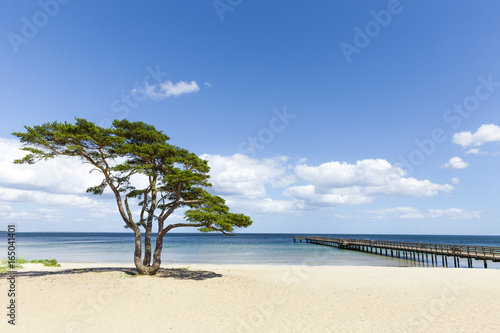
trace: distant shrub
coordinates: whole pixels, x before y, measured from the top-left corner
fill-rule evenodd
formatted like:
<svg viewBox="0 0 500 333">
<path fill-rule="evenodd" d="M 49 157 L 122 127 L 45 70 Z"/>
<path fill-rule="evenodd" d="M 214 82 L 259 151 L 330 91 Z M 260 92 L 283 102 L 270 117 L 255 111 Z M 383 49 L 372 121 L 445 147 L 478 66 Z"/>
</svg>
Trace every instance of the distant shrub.
<svg viewBox="0 0 500 333">
<path fill-rule="evenodd" d="M 23 257 L 19 258 L 14 261 L 19 264 L 25 264 L 29 262 Z"/>
<path fill-rule="evenodd" d="M 31 263 L 40 263 L 44 265 L 44 266 L 51 267 L 61 267 L 61 265 L 57 263 L 57 260 L 55 259 L 44 259 L 42 260 L 32 260 L 28 262 Z"/>
<path fill-rule="evenodd" d="M 20 264 L 27 263 L 26 259 L 22 258 L 19 258 L 15 260 L 13 267 L 9 267 L 9 264 L 7 260 L 0 259 L 0 273 L 5 273 L 10 269 L 19 269 L 24 267 Z"/>
<path fill-rule="evenodd" d="M 0 274 L 9 272 L 7 271 L 9 270 L 16 269 L 20 269 L 24 267 L 20 264 L 33 263 L 40 263 L 47 267 L 61 267 L 61 265 L 57 263 L 57 259 L 53 259 L 33 260 L 29 261 L 23 257 L 16 259 L 13 267 L 9 267 L 9 264 L 7 260 L 1 259 L 0 260 Z"/>
</svg>

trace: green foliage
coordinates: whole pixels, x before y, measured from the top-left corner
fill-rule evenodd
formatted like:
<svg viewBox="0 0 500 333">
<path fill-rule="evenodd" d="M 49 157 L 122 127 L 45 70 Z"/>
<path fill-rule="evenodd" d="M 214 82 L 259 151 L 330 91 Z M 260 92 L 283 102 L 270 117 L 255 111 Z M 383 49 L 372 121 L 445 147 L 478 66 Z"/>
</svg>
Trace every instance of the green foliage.
<svg viewBox="0 0 500 333">
<path fill-rule="evenodd" d="M 55 259 L 44 259 L 42 260 L 32 260 L 28 262 L 31 263 L 40 263 L 47 267 L 61 267 L 61 265 L 57 263 L 57 260 Z"/>
<path fill-rule="evenodd" d="M 24 267 L 21 265 L 29 262 L 24 258 L 23 257 L 15 259 L 13 266 L 14 267 L 10 267 L 9 264 L 10 263 L 6 260 L 0 259 L 0 273 L 5 273 L 9 270 L 16 269 L 20 269 Z"/>
<path fill-rule="evenodd" d="M 193 153 L 168 143 L 169 137 L 151 125 L 140 122 L 131 122 L 127 120 L 115 120 L 110 128 L 102 128 L 85 119 L 77 118 L 75 124 L 54 122 L 31 127 L 25 126 L 26 132 L 11 133 L 27 146 L 21 149 L 29 152 L 24 158 L 13 161 L 18 164 L 30 164 L 57 156 L 72 156 L 80 158 L 83 162 L 92 164 L 104 176 L 101 183 L 87 189 L 87 193 L 99 195 L 109 186 L 117 198 L 118 207 L 126 227 L 136 229 L 141 227 L 151 231 L 153 221 L 158 221 L 161 230 L 164 221 L 176 209 L 182 207 L 190 208 L 184 215 L 189 224 L 174 224 L 169 227 L 188 226 L 196 227 L 203 232 L 219 231 L 224 233 L 233 231 L 235 227 L 247 227 L 253 222 L 246 215 L 230 213 L 222 198 L 208 193 L 206 188 L 210 187 L 208 162 L 201 159 Z M 137 188 L 131 182 L 131 176 L 136 174 L 143 175 L 149 180 L 147 187 Z M 134 198 L 140 207 L 140 216 L 133 217 L 128 202 Z"/>
<path fill-rule="evenodd" d="M 40 263 L 48 267 L 61 267 L 61 265 L 57 263 L 57 259 L 53 259 L 33 260 L 29 261 L 23 257 L 15 259 L 14 263 L 14 267 L 9 267 L 9 264 L 7 260 L 0 259 L 0 273 L 7 273 L 8 270 L 17 269 L 21 269 L 23 268 L 22 264 L 33 263 Z"/>
<path fill-rule="evenodd" d="M 219 231 L 224 232 L 232 232 L 235 227 L 248 227 L 252 222 L 250 218 L 242 214 L 229 213 L 229 208 L 225 205 L 225 201 L 223 198 L 209 194 L 208 192 L 205 192 L 200 195 L 203 199 L 201 203 L 194 205 L 194 208 L 185 212 L 185 217 L 187 221 L 201 223 L 202 225 L 198 230 L 205 232 Z"/>
<path fill-rule="evenodd" d="M 161 253 L 163 237 L 171 229 L 181 227 L 194 227 L 203 232 L 220 232 L 228 234 L 238 227 L 248 227 L 252 222 L 250 218 L 242 214 L 231 213 L 221 197 L 210 194 L 206 189 L 210 187 L 208 162 L 187 150 L 168 143 L 169 137 L 151 125 L 140 122 L 131 122 L 127 120 L 115 120 L 110 128 L 102 128 L 85 119 L 77 118 L 75 124 L 54 122 L 31 127 L 25 126 L 26 132 L 12 132 L 25 146 L 23 150 L 29 153 L 21 159 L 15 160 L 15 164 L 31 164 L 59 156 L 75 157 L 93 166 L 93 170 L 101 173 L 103 178 L 100 183 L 87 189 L 87 193 L 101 195 L 108 187 L 116 198 L 117 207 L 126 228 L 132 228 L 138 240 L 144 230 L 144 258 L 142 262 L 142 246 L 136 245 L 134 255 L 135 264 L 141 274 L 155 274 L 161 262 Z M 164 226 L 164 222 L 177 208 L 187 208 L 185 215 L 186 223 L 175 223 Z M 157 224 L 157 251 L 152 252 L 151 239 L 153 223 Z M 140 187 L 131 182 L 132 176 L 141 176 L 148 181 Z M 139 206 L 139 213 L 134 215 L 129 203 L 133 201 Z M 155 258 L 151 266 L 152 254 Z"/>
<path fill-rule="evenodd" d="M 14 261 L 19 264 L 25 264 L 29 262 L 23 257 L 20 258 L 18 258 Z"/>
</svg>

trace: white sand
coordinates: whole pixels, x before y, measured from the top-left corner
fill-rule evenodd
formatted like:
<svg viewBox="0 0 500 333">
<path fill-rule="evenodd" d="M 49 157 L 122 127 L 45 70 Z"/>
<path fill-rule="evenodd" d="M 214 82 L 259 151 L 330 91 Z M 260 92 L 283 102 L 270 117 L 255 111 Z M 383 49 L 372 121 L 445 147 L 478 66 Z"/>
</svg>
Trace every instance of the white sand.
<svg viewBox="0 0 500 333">
<path fill-rule="evenodd" d="M 190 265 L 188 270 L 170 270 L 172 277 L 158 276 L 154 277 L 126 275 L 125 271 L 134 271 L 132 265 L 114 264 L 62 264 L 63 268 L 51 268 L 30 264 L 20 271 L 16 284 L 18 293 L 16 326 L 7 325 L 8 283 L 4 277 L 0 284 L 0 301 L 4 310 L 0 324 L 0 332 L 255 332 L 500 332 L 500 270 L 434 268 L 295 266 L 235 265 Z M 52 274 L 62 269 L 112 267 L 109 271 L 78 271 L 71 274 Z"/>
</svg>

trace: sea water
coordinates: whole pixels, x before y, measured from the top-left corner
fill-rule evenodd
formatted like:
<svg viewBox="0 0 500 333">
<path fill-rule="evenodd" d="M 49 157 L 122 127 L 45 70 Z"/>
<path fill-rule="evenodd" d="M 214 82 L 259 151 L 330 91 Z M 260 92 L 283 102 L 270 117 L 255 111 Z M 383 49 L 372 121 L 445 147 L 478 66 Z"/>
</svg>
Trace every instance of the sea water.
<svg viewBox="0 0 500 333">
<path fill-rule="evenodd" d="M 241 233 L 231 237 L 220 234 L 188 233 L 170 233 L 165 236 L 162 254 L 162 264 L 270 264 L 274 265 L 291 264 L 348 266 L 421 266 L 428 265 L 408 260 L 355 251 L 341 249 L 302 242 L 293 243 L 293 237 L 298 234 L 259 234 Z M 17 232 L 16 237 L 16 256 L 28 259 L 56 259 L 60 262 L 119 263 L 133 263 L 134 241 L 134 233 L 47 233 L 43 232 L 25 233 Z M 308 236 L 315 236 L 420 242 L 469 245 L 500 246 L 500 236 L 462 236 L 440 235 L 356 235 L 334 234 L 317 234 Z M 7 234 L 3 232 L 0 235 L 0 258 L 7 258 Z M 488 262 L 488 268 L 500 268 L 499 263 Z M 474 261 L 474 267 L 483 267 L 482 261 Z M 467 266 L 465 259 L 461 259 L 462 268 Z M 153 236 L 153 251 L 155 239 Z"/>
</svg>

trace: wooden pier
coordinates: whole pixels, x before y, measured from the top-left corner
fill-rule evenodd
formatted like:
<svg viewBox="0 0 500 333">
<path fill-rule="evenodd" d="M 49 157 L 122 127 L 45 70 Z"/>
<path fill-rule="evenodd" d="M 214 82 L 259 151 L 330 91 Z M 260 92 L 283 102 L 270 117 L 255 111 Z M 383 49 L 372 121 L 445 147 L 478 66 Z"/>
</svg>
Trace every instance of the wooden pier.
<svg viewBox="0 0 500 333">
<path fill-rule="evenodd" d="M 500 247 L 494 247 L 452 244 L 423 243 L 392 241 L 360 239 L 333 238 L 313 236 L 294 236 L 294 242 L 304 242 L 328 246 L 337 247 L 341 249 L 353 250 L 411 260 L 429 264 L 429 256 L 433 266 L 439 266 L 438 259 L 441 259 L 441 263 L 442 267 L 448 267 L 448 258 L 453 258 L 455 267 L 460 267 L 460 258 L 466 258 L 469 269 L 473 267 L 472 259 L 483 261 L 485 269 L 489 261 L 496 262 L 500 262 Z"/>
</svg>

